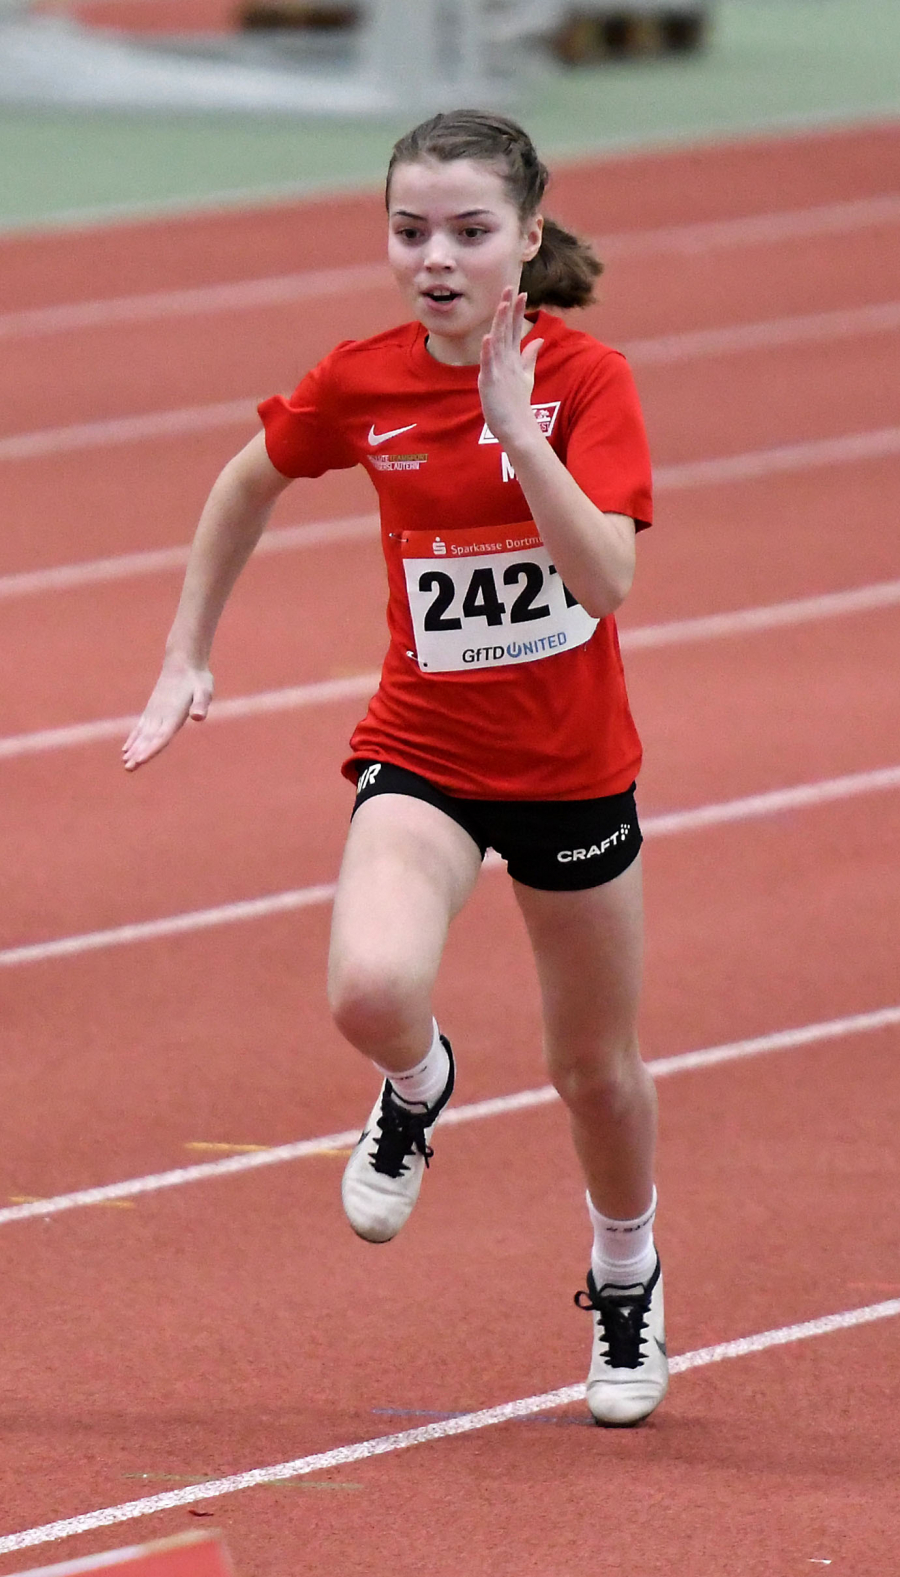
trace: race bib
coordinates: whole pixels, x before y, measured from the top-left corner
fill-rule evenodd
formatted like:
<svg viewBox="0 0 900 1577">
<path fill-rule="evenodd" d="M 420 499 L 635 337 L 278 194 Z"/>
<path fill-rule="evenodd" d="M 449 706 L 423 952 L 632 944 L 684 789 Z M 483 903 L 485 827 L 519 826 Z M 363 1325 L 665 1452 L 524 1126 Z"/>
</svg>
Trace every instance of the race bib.
<svg viewBox="0 0 900 1577">
<path fill-rule="evenodd" d="M 419 668 L 431 673 L 477 670 L 543 659 L 588 642 L 599 621 L 589 615 L 565 587 L 532 521 L 490 532 L 464 529 L 446 540 L 428 530 L 408 532 L 400 543 Z"/>
</svg>

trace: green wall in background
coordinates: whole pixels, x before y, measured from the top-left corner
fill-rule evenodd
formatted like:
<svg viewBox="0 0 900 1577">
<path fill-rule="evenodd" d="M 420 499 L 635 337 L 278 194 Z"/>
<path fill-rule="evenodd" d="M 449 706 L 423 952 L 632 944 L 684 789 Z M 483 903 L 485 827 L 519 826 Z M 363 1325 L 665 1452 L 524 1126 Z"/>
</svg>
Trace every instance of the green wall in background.
<svg viewBox="0 0 900 1577">
<path fill-rule="evenodd" d="M 786 125 L 900 115 L 900 0 L 720 0 L 710 45 L 703 54 L 572 69 L 555 68 L 527 83 L 514 109 L 547 153 L 562 154 Z M 408 123 L 310 120 L 238 115 L 169 115 L 10 110 L 0 110 L 0 226 L 8 228 L 189 204 L 379 182 L 391 142 Z"/>
</svg>

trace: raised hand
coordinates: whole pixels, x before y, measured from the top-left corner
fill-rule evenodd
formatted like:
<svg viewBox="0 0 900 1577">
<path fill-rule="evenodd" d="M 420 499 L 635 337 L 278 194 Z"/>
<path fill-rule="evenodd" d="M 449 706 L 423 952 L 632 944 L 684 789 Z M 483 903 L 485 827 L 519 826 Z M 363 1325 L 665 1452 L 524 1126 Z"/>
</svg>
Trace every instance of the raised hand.
<svg viewBox="0 0 900 1577">
<path fill-rule="evenodd" d="M 518 439 L 524 442 L 533 437 L 537 427 L 530 409 L 536 362 L 543 340 L 531 340 L 523 351 L 520 343 L 526 330 L 526 295 L 508 287 L 503 293 L 494 316 L 490 332 L 483 338 L 479 377 L 479 391 L 486 422 L 500 444 L 511 445 Z"/>
<path fill-rule="evenodd" d="M 200 721 L 206 718 L 213 693 L 213 678 L 208 668 L 191 665 L 183 660 L 166 658 L 158 681 L 143 713 L 123 745 L 123 764 L 128 771 L 133 771 L 163 750 L 188 717 Z"/>
</svg>

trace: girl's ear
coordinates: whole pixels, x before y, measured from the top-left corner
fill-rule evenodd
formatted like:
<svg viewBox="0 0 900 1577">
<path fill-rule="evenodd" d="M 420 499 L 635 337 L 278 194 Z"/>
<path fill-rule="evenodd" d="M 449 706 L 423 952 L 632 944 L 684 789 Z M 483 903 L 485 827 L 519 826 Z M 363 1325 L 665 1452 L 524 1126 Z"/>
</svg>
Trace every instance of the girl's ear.
<svg viewBox="0 0 900 1577">
<path fill-rule="evenodd" d="M 524 232 L 524 241 L 522 257 L 522 262 L 526 263 L 535 257 L 541 246 L 544 220 L 542 215 L 536 214 L 530 221 Z"/>
</svg>

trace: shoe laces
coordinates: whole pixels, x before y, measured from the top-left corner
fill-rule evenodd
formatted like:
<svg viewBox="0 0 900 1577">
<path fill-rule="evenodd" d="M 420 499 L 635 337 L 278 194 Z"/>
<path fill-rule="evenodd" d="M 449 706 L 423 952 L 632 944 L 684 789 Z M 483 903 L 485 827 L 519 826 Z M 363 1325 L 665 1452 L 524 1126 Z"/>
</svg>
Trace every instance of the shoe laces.
<svg viewBox="0 0 900 1577">
<path fill-rule="evenodd" d="M 374 1171 L 396 1179 L 408 1171 L 407 1159 L 417 1153 L 422 1157 L 427 1168 L 434 1152 L 427 1142 L 426 1128 L 434 1118 L 428 1111 L 420 1113 L 401 1106 L 392 1099 L 389 1087 L 385 1087 L 377 1123 L 379 1131 L 371 1164 Z"/>
<path fill-rule="evenodd" d="M 637 1369 L 643 1361 L 642 1345 L 646 1339 L 645 1330 L 649 1313 L 652 1285 L 621 1288 L 606 1284 L 597 1291 L 592 1274 L 588 1273 L 588 1291 L 580 1290 L 573 1299 L 579 1308 L 597 1313 L 601 1337 L 608 1347 L 603 1362 L 611 1368 Z"/>
</svg>

